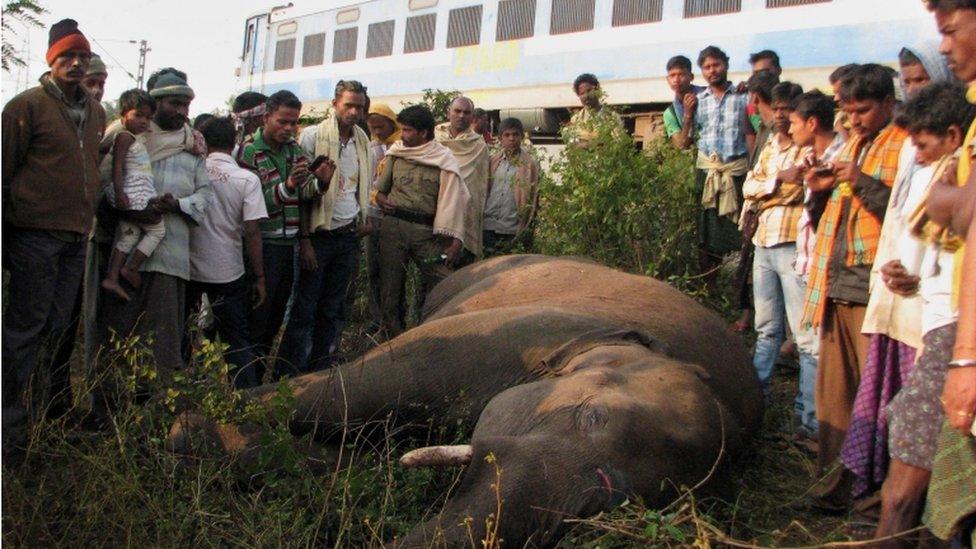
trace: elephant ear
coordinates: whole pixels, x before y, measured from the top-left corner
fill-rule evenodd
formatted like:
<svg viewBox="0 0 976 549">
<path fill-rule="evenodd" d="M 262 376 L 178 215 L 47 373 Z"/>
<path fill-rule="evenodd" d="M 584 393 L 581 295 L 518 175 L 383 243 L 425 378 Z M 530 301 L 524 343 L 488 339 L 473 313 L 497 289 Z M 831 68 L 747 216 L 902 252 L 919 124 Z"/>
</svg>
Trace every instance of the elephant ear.
<svg viewBox="0 0 976 549">
<path fill-rule="evenodd" d="M 532 370 L 541 377 L 545 377 L 559 375 L 567 363 L 575 357 L 597 347 L 624 344 L 642 346 L 655 353 L 670 355 L 670 350 L 667 344 L 643 331 L 620 327 L 598 327 L 582 333 L 556 348 L 532 366 Z"/>
</svg>

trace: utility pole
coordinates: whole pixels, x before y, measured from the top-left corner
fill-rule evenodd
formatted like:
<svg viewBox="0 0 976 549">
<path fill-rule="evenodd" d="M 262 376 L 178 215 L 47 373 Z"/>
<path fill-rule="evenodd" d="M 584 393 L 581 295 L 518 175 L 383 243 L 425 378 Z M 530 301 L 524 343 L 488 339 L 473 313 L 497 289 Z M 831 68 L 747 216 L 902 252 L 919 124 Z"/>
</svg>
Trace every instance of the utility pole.
<svg viewBox="0 0 976 549">
<path fill-rule="evenodd" d="M 141 89 L 143 88 L 145 75 L 146 57 L 147 52 L 151 51 L 146 40 L 129 40 L 130 43 L 139 45 L 139 62 L 137 74 L 137 87 Z"/>
</svg>

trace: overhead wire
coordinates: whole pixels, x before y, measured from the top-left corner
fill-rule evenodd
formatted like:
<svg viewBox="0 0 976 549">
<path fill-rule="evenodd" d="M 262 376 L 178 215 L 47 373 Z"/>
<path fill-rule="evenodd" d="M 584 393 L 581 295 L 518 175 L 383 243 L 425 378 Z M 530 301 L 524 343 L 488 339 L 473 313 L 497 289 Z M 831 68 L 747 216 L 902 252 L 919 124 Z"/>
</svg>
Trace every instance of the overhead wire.
<svg viewBox="0 0 976 549">
<path fill-rule="evenodd" d="M 92 41 L 99 46 L 100 49 L 111 59 L 118 65 L 120 69 L 128 75 L 133 81 L 138 83 L 138 79 L 131 72 L 127 70 L 121 62 L 116 58 L 96 39 L 92 37 Z"/>
</svg>

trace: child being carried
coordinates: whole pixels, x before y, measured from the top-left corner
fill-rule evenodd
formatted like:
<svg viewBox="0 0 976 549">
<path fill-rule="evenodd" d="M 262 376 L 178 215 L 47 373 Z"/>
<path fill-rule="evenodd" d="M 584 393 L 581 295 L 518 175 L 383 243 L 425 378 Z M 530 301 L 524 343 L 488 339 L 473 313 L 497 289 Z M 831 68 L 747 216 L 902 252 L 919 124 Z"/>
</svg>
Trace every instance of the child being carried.
<svg viewBox="0 0 976 549">
<path fill-rule="evenodd" d="M 105 184 L 106 197 L 115 208 L 121 210 L 138 211 L 148 209 L 150 201 L 157 196 L 155 189 L 149 154 L 143 140 L 140 135 L 147 131 L 156 108 L 156 102 L 146 91 L 133 89 L 123 93 L 119 100 L 119 110 L 123 127 L 114 140 L 112 148 L 113 157 L 111 182 Z M 120 275 L 136 289 L 142 284 L 139 269 L 165 236 L 165 227 L 162 220 L 155 223 L 137 223 L 123 217 L 118 223 L 108 274 L 101 284 L 102 288 L 125 300 L 131 299 L 119 283 Z M 131 251 L 131 257 L 126 264 L 126 259 Z"/>
</svg>

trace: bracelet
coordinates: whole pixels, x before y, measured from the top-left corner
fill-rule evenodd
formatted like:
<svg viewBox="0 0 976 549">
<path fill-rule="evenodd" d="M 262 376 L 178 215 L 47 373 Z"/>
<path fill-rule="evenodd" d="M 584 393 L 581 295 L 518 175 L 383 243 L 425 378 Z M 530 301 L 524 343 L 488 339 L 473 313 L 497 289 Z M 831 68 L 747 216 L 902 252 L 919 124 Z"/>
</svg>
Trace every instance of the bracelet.
<svg viewBox="0 0 976 549">
<path fill-rule="evenodd" d="M 947 366 L 950 369 L 970 367 L 976 366 L 976 359 L 957 359 L 949 362 Z"/>
</svg>

